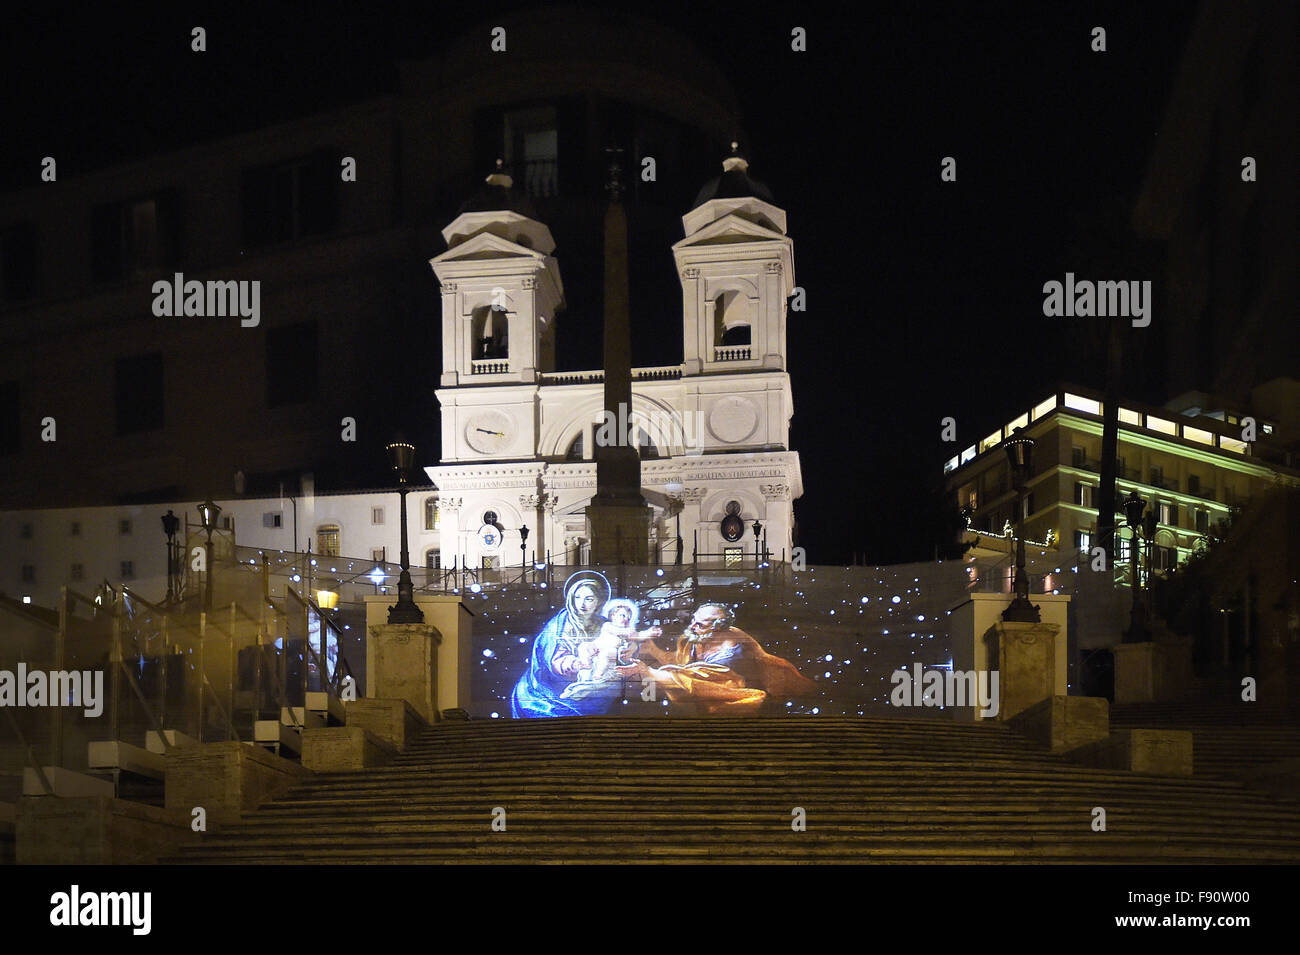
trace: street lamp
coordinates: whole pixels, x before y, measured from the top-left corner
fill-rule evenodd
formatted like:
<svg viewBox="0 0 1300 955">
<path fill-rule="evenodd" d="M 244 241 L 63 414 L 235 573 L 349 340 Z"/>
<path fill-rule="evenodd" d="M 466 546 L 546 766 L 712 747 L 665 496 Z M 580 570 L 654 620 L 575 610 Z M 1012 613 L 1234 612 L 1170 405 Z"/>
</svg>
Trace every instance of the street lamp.
<svg viewBox="0 0 1300 955">
<path fill-rule="evenodd" d="M 406 498 L 409 475 L 414 465 L 415 446 L 402 441 L 396 441 L 386 446 L 390 463 L 398 477 L 400 504 L 401 542 L 401 571 L 399 578 L 397 604 L 389 608 L 388 624 L 408 624 L 424 622 L 423 612 L 415 605 L 413 598 L 413 585 L 409 570 Z"/>
<path fill-rule="evenodd" d="M 222 508 L 213 501 L 209 500 L 197 505 L 202 528 L 206 533 L 207 538 L 205 546 L 205 586 L 204 609 L 211 610 L 213 598 L 213 579 L 212 534 L 216 527 L 216 523 Z"/>
<path fill-rule="evenodd" d="M 525 581 L 527 572 L 526 549 L 526 544 L 529 534 L 529 529 L 526 524 L 521 526 L 520 531 L 521 543 L 520 541 L 521 557 L 521 582 Z"/>
<path fill-rule="evenodd" d="M 176 536 L 179 528 L 179 519 L 170 509 L 160 518 L 167 541 L 167 594 L 165 602 L 169 605 L 175 602 L 178 597 L 176 584 L 178 573 L 178 560 Z"/>
<path fill-rule="evenodd" d="M 756 518 L 751 527 L 755 542 L 755 551 L 756 567 L 761 563 L 760 552 L 760 538 L 762 531 L 762 526 Z"/>
<path fill-rule="evenodd" d="M 1124 634 L 1123 643 L 1138 643 L 1147 641 L 1147 628 L 1140 595 L 1141 587 L 1139 577 L 1139 553 L 1142 545 L 1141 534 L 1148 522 L 1143 520 L 1143 513 L 1147 505 L 1138 495 L 1134 489 L 1122 503 L 1127 524 L 1130 529 L 1130 556 L 1132 599 L 1130 627 Z M 1154 521 L 1151 521 L 1152 531 L 1154 531 Z"/>
<path fill-rule="evenodd" d="M 1021 435 L 1022 429 L 1018 427 L 1004 443 L 1004 447 L 1016 493 L 1016 523 L 1017 545 L 1015 580 L 1016 597 L 1002 614 L 1003 621 L 1036 623 L 1041 622 L 1039 608 L 1030 603 L 1028 581 L 1025 570 L 1024 517 L 1024 490 L 1033 468 L 1033 454 L 1036 442 L 1033 438 Z"/>
</svg>

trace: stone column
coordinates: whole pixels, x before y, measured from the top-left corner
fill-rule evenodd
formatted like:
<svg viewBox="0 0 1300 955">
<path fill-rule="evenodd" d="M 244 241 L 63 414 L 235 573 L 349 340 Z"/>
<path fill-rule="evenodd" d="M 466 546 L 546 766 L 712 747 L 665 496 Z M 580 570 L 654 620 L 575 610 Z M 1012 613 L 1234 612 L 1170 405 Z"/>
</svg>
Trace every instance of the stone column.
<svg viewBox="0 0 1300 955">
<path fill-rule="evenodd" d="M 406 700 L 427 723 L 434 723 L 438 719 L 437 664 L 439 646 L 443 639 L 438 629 L 430 624 L 383 624 L 369 625 L 367 648 L 367 696 L 376 699 Z"/>
<path fill-rule="evenodd" d="M 1190 692 L 1192 677 L 1192 640 L 1168 635 L 1162 640 L 1130 644 L 1120 644 L 1113 648 L 1114 659 L 1115 703 L 1140 702 L 1181 699 Z"/>
<path fill-rule="evenodd" d="M 1028 708 L 1056 694 L 1056 643 L 1060 627 L 1055 624 L 998 621 L 986 635 L 989 662 L 994 664 L 999 674 L 1000 705 L 997 719 L 1007 720 Z"/>
</svg>

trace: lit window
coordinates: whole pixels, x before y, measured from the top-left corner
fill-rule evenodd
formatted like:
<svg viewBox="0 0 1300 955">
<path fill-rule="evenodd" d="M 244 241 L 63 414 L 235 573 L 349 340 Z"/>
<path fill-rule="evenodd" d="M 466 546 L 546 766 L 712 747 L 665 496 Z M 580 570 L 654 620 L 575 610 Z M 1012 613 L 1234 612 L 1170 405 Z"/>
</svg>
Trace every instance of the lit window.
<svg viewBox="0 0 1300 955">
<path fill-rule="evenodd" d="M 318 526 L 317 533 L 317 543 L 318 553 L 322 556 L 330 556 L 335 557 L 340 556 L 340 528 L 337 524 Z"/>
<path fill-rule="evenodd" d="M 1183 436 L 1188 440 L 1207 445 L 1213 445 L 1214 441 L 1214 436 L 1212 432 L 1184 425 L 1183 430 Z"/>
<path fill-rule="evenodd" d="M 1219 445 L 1221 449 L 1231 451 L 1235 453 L 1242 454 L 1248 453 L 1249 448 L 1246 442 L 1220 435 L 1219 438 Z"/>
<path fill-rule="evenodd" d="M 981 441 L 979 445 L 980 454 L 994 447 L 1001 442 L 1001 430 L 991 434 Z"/>
<path fill-rule="evenodd" d="M 1022 414 L 1006 425 L 1004 431 L 1008 436 L 1012 434 L 1017 427 L 1026 427 L 1029 422 L 1029 418 L 1028 414 Z"/>
<path fill-rule="evenodd" d="M 1102 410 L 1101 402 L 1081 396 L 1066 393 L 1064 396 L 1064 404 L 1068 408 L 1096 415 L 1100 415 Z"/>
<path fill-rule="evenodd" d="M 1119 410 L 1119 420 L 1121 424 L 1125 424 L 1142 427 L 1142 415 L 1140 412 L 1121 407 Z"/>
<path fill-rule="evenodd" d="M 440 512 L 438 506 L 438 499 L 435 497 L 430 497 L 425 499 L 425 521 L 424 519 L 425 530 L 438 530 L 440 526 Z"/>
<path fill-rule="evenodd" d="M 1177 435 L 1177 424 L 1173 421 L 1148 415 L 1147 418 L 1147 428 L 1162 433 L 1173 435 Z"/>
<path fill-rule="evenodd" d="M 1055 409 L 1057 406 L 1057 397 L 1053 395 L 1033 408 L 1031 415 L 1032 419 L 1036 421 L 1041 417 Z"/>
<path fill-rule="evenodd" d="M 1077 530 L 1074 535 L 1076 548 L 1087 551 L 1090 547 L 1090 533 Z"/>
<path fill-rule="evenodd" d="M 960 458 L 960 463 L 964 465 L 966 463 L 972 460 L 976 456 L 977 452 L 976 446 L 972 446 L 962 451 Z"/>
</svg>

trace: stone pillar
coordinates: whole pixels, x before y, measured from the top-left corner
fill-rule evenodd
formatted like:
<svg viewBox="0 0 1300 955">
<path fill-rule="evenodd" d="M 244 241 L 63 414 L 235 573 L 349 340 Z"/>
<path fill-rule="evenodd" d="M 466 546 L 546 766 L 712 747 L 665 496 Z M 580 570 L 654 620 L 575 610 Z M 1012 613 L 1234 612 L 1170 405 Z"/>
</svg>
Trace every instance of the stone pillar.
<svg viewBox="0 0 1300 955">
<path fill-rule="evenodd" d="M 472 634 L 472 614 L 458 595 L 416 593 L 413 599 L 425 617 L 424 629 L 433 633 L 430 639 L 433 663 L 432 688 L 432 705 L 423 709 L 415 697 L 402 692 L 393 692 L 394 682 L 376 682 L 373 672 L 368 672 L 364 696 L 373 699 L 407 699 L 428 724 L 436 721 L 436 713 L 453 708 L 470 708 L 470 682 L 473 665 Z M 365 596 L 368 635 L 366 657 L 368 667 L 374 665 L 376 650 L 382 642 L 386 645 L 394 642 L 381 637 L 377 642 L 373 635 L 375 628 L 386 628 L 387 608 L 394 602 L 391 595 Z"/>
<path fill-rule="evenodd" d="M 367 696 L 372 698 L 406 700 L 429 724 L 437 720 L 439 700 L 437 690 L 438 648 L 443 638 L 437 628 L 429 624 L 384 624 L 369 625 L 367 647 Z"/>
<path fill-rule="evenodd" d="M 1028 708 L 1055 695 L 1057 662 L 1056 645 L 1060 628 L 1057 624 L 998 621 L 986 635 L 989 659 L 999 674 L 1000 703 L 998 719 L 1007 720 Z"/>
<path fill-rule="evenodd" d="M 1192 640 L 1184 638 L 1171 637 L 1165 640 L 1118 645 L 1113 648 L 1114 662 L 1114 690 L 1116 703 L 1143 702 L 1181 699 L 1190 692 L 1192 677 Z"/>
</svg>

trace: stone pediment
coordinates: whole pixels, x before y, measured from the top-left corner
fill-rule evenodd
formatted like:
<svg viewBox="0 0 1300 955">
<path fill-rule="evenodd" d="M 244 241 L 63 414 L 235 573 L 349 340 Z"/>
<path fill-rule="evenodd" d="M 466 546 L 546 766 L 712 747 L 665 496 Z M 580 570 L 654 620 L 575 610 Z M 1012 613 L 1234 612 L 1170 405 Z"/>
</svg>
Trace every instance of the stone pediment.
<svg viewBox="0 0 1300 955">
<path fill-rule="evenodd" d="M 547 256 L 541 252 L 523 246 L 490 232 L 481 232 L 430 260 L 430 264 L 436 268 L 439 265 L 462 261 L 477 261 L 510 258 L 531 259 L 541 263 L 545 262 Z"/>
<path fill-rule="evenodd" d="M 790 243 L 789 239 L 778 231 L 753 222 L 736 214 L 730 214 L 717 220 L 674 244 L 673 251 L 677 251 L 692 247 L 732 243 L 766 242 L 775 241 Z"/>
</svg>

